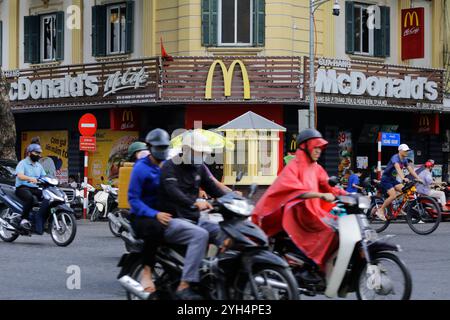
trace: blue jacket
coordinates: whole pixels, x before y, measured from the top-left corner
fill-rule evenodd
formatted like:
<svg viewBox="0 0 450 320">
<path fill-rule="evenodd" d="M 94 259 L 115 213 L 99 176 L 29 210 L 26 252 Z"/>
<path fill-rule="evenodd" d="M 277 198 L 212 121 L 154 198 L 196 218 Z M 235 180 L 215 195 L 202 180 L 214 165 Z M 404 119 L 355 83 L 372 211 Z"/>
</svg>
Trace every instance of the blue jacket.
<svg viewBox="0 0 450 320">
<path fill-rule="evenodd" d="M 159 211 L 155 209 L 160 182 L 161 171 L 160 167 L 152 163 L 148 157 L 146 157 L 137 161 L 134 166 L 131 175 L 128 193 L 128 201 L 131 207 L 130 213 L 139 216 L 144 216 L 152 218 L 155 218 Z"/>
</svg>

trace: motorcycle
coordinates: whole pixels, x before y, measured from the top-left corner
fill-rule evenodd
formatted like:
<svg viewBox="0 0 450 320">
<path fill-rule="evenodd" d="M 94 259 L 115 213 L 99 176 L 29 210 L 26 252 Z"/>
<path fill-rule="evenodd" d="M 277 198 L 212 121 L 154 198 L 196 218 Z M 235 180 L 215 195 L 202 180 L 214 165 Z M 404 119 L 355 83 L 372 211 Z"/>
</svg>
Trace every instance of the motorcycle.
<svg viewBox="0 0 450 320">
<path fill-rule="evenodd" d="M 272 239 L 272 249 L 282 255 L 291 267 L 299 285 L 299 293 L 309 296 L 324 295 L 329 298 L 339 297 L 344 298 L 351 292 L 356 292 L 358 300 L 395 299 L 407 300 L 411 297 L 412 285 L 411 276 L 406 266 L 394 253 L 401 251 L 400 246 L 386 242 L 391 236 L 379 238 L 377 232 L 371 228 L 364 211 L 370 207 L 370 201 L 367 197 L 356 194 L 351 194 L 344 196 L 337 196 L 337 206 L 332 210 L 338 217 L 337 226 L 330 224 L 339 234 L 339 246 L 336 251 L 332 253 L 326 264 L 324 275 L 320 275 L 314 271 L 316 267 L 292 242 L 286 235 L 281 235 Z M 305 277 L 305 270 L 312 270 L 314 277 Z M 400 276 L 398 280 L 393 278 L 396 274 Z M 399 284 L 393 281 L 399 280 Z"/>
<path fill-rule="evenodd" d="M 94 222 L 94 221 L 103 220 L 108 218 L 108 213 L 113 211 L 117 208 L 118 204 L 118 188 L 114 188 L 109 185 L 101 184 L 102 190 L 98 191 L 94 196 L 94 207 L 91 216 L 90 220 Z"/>
<path fill-rule="evenodd" d="M 77 229 L 76 221 L 73 210 L 68 206 L 67 195 L 57 187 L 58 180 L 48 177 L 38 178 L 38 185 L 42 190 L 44 199 L 48 200 L 50 204 L 47 214 L 43 217 L 44 223 L 44 231 L 50 234 L 52 239 L 56 245 L 64 247 L 70 245 L 75 237 Z M 31 227 L 14 226 L 10 223 L 20 218 L 23 207 L 22 201 L 15 195 L 15 188 L 9 185 L 0 184 L 0 238 L 6 242 L 13 242 L 20 236 L 31 236 L 35 234 L 34 225 L 35 218 L 39 211 L 40 204 L 38 199 L 34 197 L 33 209 L 30 213 Z"/>
<path fill-rule="evenodd" d="M 75 188 L 61 188 L 61 190 L 65 192 L 69 199 L 69 206 L 74 210 L 75 218 L 79 219 L 83 218 L 84 198 L 84 183 Z M 89 215 L 93 212 L 94 206 L 94 194 L 96 190 L 92 185 L 88 184 L 87 183 L 88 201 L 87 215 Z"/>
<path fill-rule="evenodd" d="M 223 219 L 219 224 L 221 229 L 228 238 L 219 253 L 214 254 L 211 250 L 209 255 L 203 259 L 201 270 L 201 278 L 198 289 L 199 293 L 206 299 L 222 300 L 233 299 L 245 300 L 249 299 L 292 300 L 298 299 L 297 284 L 287 262 L 274 253 L 268 250 L 268 238 L 260 228 L 251 222 L 249 218 L 254 207 L 249 200 L 234 193 L 230 193 L 212 202 L 214 209 L 206 213 L 220 214 Z M 125 220 L 120 219 L 124 231 L 120 235 L 125 242 L 128 253 L 123 255 L 118 265 L 121 269 L 118 279 L 127 292 L 128 299 L 149 299 L 150 295 L 145 292 L 139 282 L 143 268 L 140 255 L 143 243 L 134 234 L 130 226 Z M 184 247 L 164 245 L 158 249 L 153 278 L 158 291 L 158 299 L 176 299 L 175 291 L 183 270 L 184 260 Z M 256 191 L 256 186 L 253 186 L 249 196 L 251 198 Z"/>
</svg>

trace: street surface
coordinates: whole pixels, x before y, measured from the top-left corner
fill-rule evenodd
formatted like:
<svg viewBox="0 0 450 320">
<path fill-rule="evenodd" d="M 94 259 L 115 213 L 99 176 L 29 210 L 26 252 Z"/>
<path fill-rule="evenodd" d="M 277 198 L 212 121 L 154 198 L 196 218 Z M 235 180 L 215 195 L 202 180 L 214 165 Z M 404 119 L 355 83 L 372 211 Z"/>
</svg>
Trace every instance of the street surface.
<svg viewBox="0 0 450 320">
<path fill-rule="evenodd" d="M 73 243 L 67 248 L 61 248 L 56 246 L 48 235 L 29 238 L 21 237 L 11 244 L 0 241 L 0 299 L 45 299 L 120 300 L 125 299 L 124 291 L 115 279 L 119 270 L 116 266 L 120 257 L 125 250 L 122 240 L 113 237 L 106 222 L 90 222 L 78 221 L 78 229 L 77 236 Z M 450 270 L 450 223 L 442 223 L 433 234 L 426 236 L 417 235 L 405 224 L 397 224 L 389 226 L 383 234 L 393 234 L 398 235 L 390 241 L 402 245 L 403 251 L 399 254 L 411 272 L 413 281 L 413 288 L 412 299 L 450 299 L 450 278 L 448 274 Z M 72 288 L 70 278 L 77 267 L 70 266 L 78 266 L 80 271 L 80 289 L 68 290 L 67 281 Z M 301 297 L 306 300 L 315 299 L 326 299 L 323 297 Z M 355 299 L 354 293 L 348 299 Z"/>
</svg>

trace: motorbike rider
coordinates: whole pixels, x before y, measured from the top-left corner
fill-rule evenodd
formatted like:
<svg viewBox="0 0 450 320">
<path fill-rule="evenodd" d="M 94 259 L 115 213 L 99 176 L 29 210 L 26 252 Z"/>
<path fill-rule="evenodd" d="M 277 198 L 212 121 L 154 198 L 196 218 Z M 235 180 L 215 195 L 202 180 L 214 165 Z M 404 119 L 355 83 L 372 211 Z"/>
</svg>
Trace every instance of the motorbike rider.
<svg viewBox="0 0 450 320">
<path fill-rule="evenodd" d="M 195 130 L 186 133 L 183 137 L 182 148 L 182 154 L 175 157 L 165 162 L 162 168 L 161 181 L 160 204 L 164 210 L 173 214 L 177 219 L 172 220 L 165 232 L 165 242 L 183 244 L 188 246 L 181 280 L 177 290 L 180 298 L 195 299 L 201 298 L 191 289 L 191 283 L 199 283 L 200 267 L 206 251 L 210 238 L 214 240 L 217 246 L 221 247 L 220 227 L 200 217 L 200 211 L 212 209 L 211 204 L 205 201 L 198 201 L 200 187 L 210 195 L 217 198 L 222 196 L 226 193 L 217 185 L 208 173 L 204 164 L 204 154 L 212 151 L 206 140 L 201 134 L 197 134 Z"/>
<path fill-rule="evenodd" d="M 128 160 L 131 162 L 135 162 L 140 159 L 147 157 L 150 153 L 147 147 L 146 143 L 140 142 L 141 141 L 136 141 L 131 144 L 128 148 Z"/>
<path fill-rule="evenodd" d="M 432 170 L 434 166 L 434 161 L 430 159 L 424 165 L 424 170 L 418 174 L 420 178 L 425 184 L 417 184 L 417 192 L 421 194 L 429 196 L 438 199 L 443 209 L 447 208 L 446 207 L 446 194 L 442 191 L 434 190 L 430 188 L 434 183 L 435 185 L 432 175 Z"/>
<path fill-rule="evenodd" d="M 42 235 L 43 233 L 43 227 L 42 223 L 49 206 L 49 201 L 45 199 L 42 199 L 42 190 L 39 189 L 37 183 L 39 178 L 46 176 L 46 172 L 39 162 L 43 150 L 39 144 L 30 144 L 27 148 L 27 157 L 19 162 L 16 168 L 16 181 L 15 185 L 16 189 L 15 194 L 22 200 L 23 206 L 21 221 L 17 220 L 11 222 L 15 225 L 27 229 L 31 229 L 31 225 L 29 219 L 29 214 L 33 206 L 35 196 L 38 200 L 42 200 L 38 214 L 35 217 L 35 229 L 36 233 Z"/>
<path fill-rule="evenodd" d="M 392 156 L 383 173 L 381 180 L 381 186 L 382 190 L 388 194 L 388 198 L 384 202 L 382 206 L 376 211 L 376 214 L 381 220 L 386 221 L 385 213 L 385 209 L 393 202 L 397 195 L 397 192 L 401 192 L 401 191 L 404 186 L 402 182 L 409 182 L 409 179 L 405 177 L 403 172 L 403 168 L 407 168 L 408 172 L 416 179 L 420 182 L 422 182 L 418 175 L 416 173 L 413 166 L 409 162 L 407 157 L 410 150 L 407 144 L 401 144 L 398 148 L 398 153 Z M 397 178 L 401 181 L 400 183 Z"/>
<path fill-rule="evenodd" d="M 146 148 L 150 151 L 149 155 L 137 161 L 134 166 L 131 175 L 128 193 L 128 201 L 130 205 L 130 214 L 129 218 L 132 227 L 138 237 L 144 240 L 144 246 L 142 255 L 144 268 L 141 281 L 141 284 L 146 292 L 154 293 L 156 290 L 152 277 L 152 268 L 154 268 L 155 262 L 156 251 L 163 241 L 164 234 L 164 230 L 173 217 L 168 213 L 157 210 L 157 196 L 160 183 L 161 165 L 168 155 L 169 141 L 169 134 L 165 131 L 161 129 L 154 129 L 147 134 L 146 141 Z"/>
<path fill-rule="evenodd" d="M 310 270 L 306 267 L 300 277 L 308 281 L 320 281 L 320 271 L 324 271 L 324 265 L 330 254 L 335 249 L 338 239 L 334 230 L 336 217 L 330 213 L 332 207 L 329 203 L 335 200 L 334 190 L 328 183 L 328 175 L 322 166 L 317 163 L 328 142 L 324 140 L 320 132 L 314 129 L 307 129 L 300 132 L 297 137 L 297 150 L 295 156 L 284 169 L 258 202 L 254 210 L 252 219 L 264 230 L 269 237 L 277 236 L 284 231 L 296 247 L 308 258 Z"/>
</svg>

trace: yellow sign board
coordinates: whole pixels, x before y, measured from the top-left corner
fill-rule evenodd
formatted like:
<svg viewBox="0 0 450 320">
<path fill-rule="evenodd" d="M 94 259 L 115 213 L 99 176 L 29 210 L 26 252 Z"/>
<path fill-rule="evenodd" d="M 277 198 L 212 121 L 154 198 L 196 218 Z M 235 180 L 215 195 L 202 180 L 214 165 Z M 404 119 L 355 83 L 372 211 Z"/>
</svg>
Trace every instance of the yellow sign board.
<svg viewBox="0 0 450 320">
<path fill-rule="evenodd" d="M 225 97 L 230 97 L 232 89 L 232 81 L 235 67 L 238 63 L 241 69 L 244 86 L 244 99 L 248 100 L 251 99 L 250 84 L 247 70 L 244 64 L 241 60 L 234 60 L 228 70 L 223 61 L 219 60 L 215 60 L 210 67 L 208 74 L 206 85 L 205 94 L 205 99 L 212 99 L 212 90 L 213 78 L 216 66 L 219 64 L 221 68 L 224 80 L 224 93 Z"/>
<path fill-rule="evenodd" d="M 39 137 L 40 142 L 43 153 L 40 162 L 49 176 L 55 177 L 62 183 L 68 182 L 68 131 L 29 131 L 27 132 L 22 132 L 21 143 L 21 155 L 22 159 L 26 157 L 26 149 L 33 138 Z"/>
</svg>

